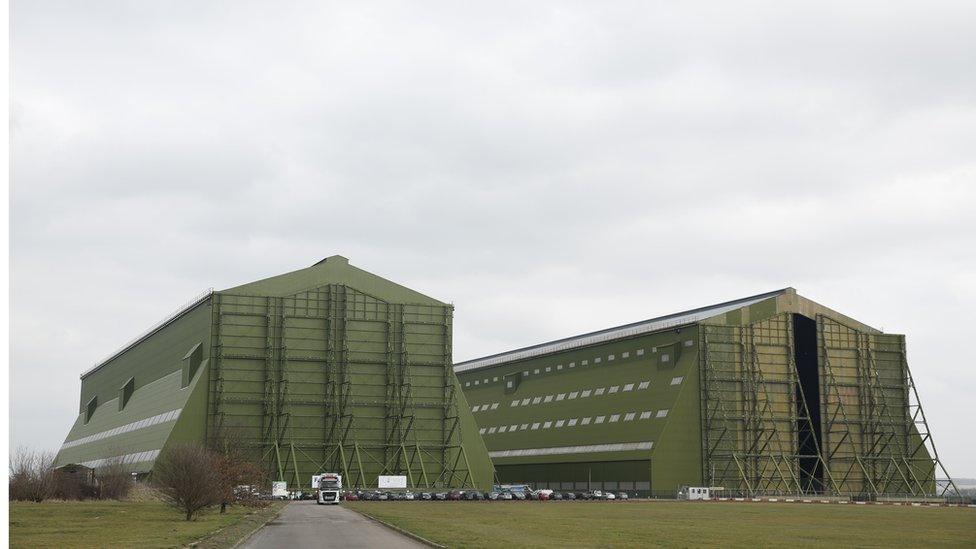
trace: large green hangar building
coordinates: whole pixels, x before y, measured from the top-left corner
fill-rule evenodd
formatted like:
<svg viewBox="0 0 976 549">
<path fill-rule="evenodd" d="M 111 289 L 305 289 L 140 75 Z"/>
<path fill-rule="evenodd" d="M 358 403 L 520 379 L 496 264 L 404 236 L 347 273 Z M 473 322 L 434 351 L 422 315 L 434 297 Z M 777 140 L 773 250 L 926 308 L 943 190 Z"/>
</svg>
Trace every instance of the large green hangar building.
<svg viewBox="0 0 976 549">
<path fill-rule="evenodd" d="M 906 361 L 904 336 L 884 333 L 786 289 L 459 363 L 454 366 L 502 482 L 525 482 L 556 489 L 618 489 L 672 495 L 682 485 L 720 487 L 737 494 L 930 495 L 937 492 L 936 469 L 943 476 Z"/>
<path fill-rule="evenodd" d="M 452 306 L 351 266 L 345 258 L 334 255 L 310 267 L 225 290 L 207 292 L 81 376 L 80 411 L 56 459 L 57 466 L 78 465 L 96 468 L 113 459 L 122 459 L 134 472 L 149 472 L 161 451 L 175 443 L 212 441 L 216 437 L 231 437 L 267 465 L 270 480 L 286 480 L 293 488 L 307 485 L 312 474 L 326 471 L 343 473 L 347 487 L 376 487 L 378 475 L 405 475 L 411 487 L 490 487 L 493 467 L 452 368 Z"/>
</svg>

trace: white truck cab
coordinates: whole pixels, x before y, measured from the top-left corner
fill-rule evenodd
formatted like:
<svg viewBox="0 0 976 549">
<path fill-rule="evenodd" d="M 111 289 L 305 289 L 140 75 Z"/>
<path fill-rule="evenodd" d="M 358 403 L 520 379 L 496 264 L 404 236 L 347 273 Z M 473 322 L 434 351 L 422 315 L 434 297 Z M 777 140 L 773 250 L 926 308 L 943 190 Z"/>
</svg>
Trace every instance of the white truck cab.
<svg viewBox="0 0 976 549">
<path fill-rule="evenodd" d="M 321 475 L 314 475 L 312 478 L 312 488 L 316 490 L 318 504 L 339 504 L 341 499 L 342 486 L 341 475 L 336 473 L 325 473 Z"/>
</svg>

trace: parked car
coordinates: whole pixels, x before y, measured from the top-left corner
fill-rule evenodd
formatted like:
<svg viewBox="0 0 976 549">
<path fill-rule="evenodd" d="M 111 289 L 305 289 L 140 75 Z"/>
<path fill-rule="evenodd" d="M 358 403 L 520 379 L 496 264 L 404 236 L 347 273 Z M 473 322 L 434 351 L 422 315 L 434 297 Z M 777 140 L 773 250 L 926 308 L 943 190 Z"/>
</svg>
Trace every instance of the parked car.
<svg viewBox="0 0 976 549">
<path fill-rule="evenodd" d="M 491 491 L 488 495 L 488 499 L 494 501 L 500 499 L 501 493 L 502 492 L 495 491 Z"/>
<path fill-rule="evenodd" d="M 462 493 L 462 499 L 470 501 L 476 501 L 481 499 L 481 495 L 479 491 L 466 491 Z"/>
<path fill-rule="evenodd" d="M 433 494 L 429 492 L 422 492 L 419 499 L 423 501 L 430 501 L 434 499 Z"/>
<path fill-rule="evenodd" d="M 522 491 L 514 491 L 516 492 L 512 492 L 513 498 L 515 500 L 524 501 L 528 498 L 527 497 L 526 493 Z"/>
<path fill-rule="evenodd" d="M 605 492 L 603 495 L 603 499 L 609 500 L 613 500 L 617 498 L 616 497 L 614 493 L 610 492 Z"/>
<path fill-rule="evenodd" d="M 412 492 L 408 491 L 404 493 L 404 499 L 408 501 L 413 501 L 416 499 L 416 495 Z"/>
<path fill-rule="evenodd" d="M 358 494 L 354 492 L 349 492 L 345 493 L 344 498 L 347 501 L 358 501 L 360 498 Z"/>
<path fill-rule="evenodd" d="M 629 499 L 629 497 L 627 493 L 625 492 L 619 492 L 617 495 L 617 499 L 621 500 L 625 500 Z"/>
<path fill-rule="evenodd" d="M 512 492 L 508 491 L 505 491 L 501 492 L 498 499 L 502 500 L 511 501 L 515 498 Z"/>
<path fill-rule="evenodd" d="M 563 500 L 563 494 L 560 492 L 553 492 L 552 496 L 551 494 L 551 499 L 554 500 Z"/>
<path fill-rule="evenodd" d="M 448 493 L 446 492 L 438 492 L 434 494 L 434 499 L 440 501 L 444 501 L 448 499 Z"/>
<path fill-rule="evenodd" d="M 461 498 L 463 494 L 463 492 L 458 490 L 453 490 L 448 493 L 447 498 L 449 500 L 456 501 L 461 500 Z"/>
<path fill-rule="evenodd" d="M 565 500 L 575 500 L 577 499 L 577 495 L 575 493 L 571 492 L 566 492 L 563 496 Z"/>
</svg>

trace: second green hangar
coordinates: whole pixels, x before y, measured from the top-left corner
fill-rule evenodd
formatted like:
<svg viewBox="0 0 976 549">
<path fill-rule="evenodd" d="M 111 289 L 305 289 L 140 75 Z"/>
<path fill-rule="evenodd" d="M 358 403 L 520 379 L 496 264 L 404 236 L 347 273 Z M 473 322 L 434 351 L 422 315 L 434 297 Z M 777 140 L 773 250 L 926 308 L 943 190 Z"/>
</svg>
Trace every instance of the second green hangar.
<svg viewBox="0 0 976 549">
<path fill-rule="evenodd" d="M 905 336 L 884 333 L 786 289 L 506 352 L 456 364 L 455 369 L 501 482 L 521 482 L 559 490 L 601 489 L 630 490 L 666 496 L 685 485 L 719 487 L 738 494 L 920 495 L 937 493 L 936 468 L 943 477 L 905 357 Z"/>
</svg>

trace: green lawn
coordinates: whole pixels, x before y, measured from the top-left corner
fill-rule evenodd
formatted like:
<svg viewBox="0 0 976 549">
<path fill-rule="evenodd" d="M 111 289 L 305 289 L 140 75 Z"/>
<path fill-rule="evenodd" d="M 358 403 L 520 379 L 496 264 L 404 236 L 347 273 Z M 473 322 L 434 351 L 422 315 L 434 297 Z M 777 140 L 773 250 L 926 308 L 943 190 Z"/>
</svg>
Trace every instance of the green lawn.
<svg viewBox="0 0 976 549">
<path fill-rule="evenodd" d="M 578 546 L 592 547 L 703 546 L 872 546 L 876 547 L 975 546 L 976 542 L 976 508 L 906 507 L 868 505 L 695 502 L 347 502 L 346 507 L 366 513 L 438 543 L 452 547 L 555 547 Z"/>
<path fill-rule="evenodd" d="M 201 538 L 208 538 L 203 547 L 228 547 L 272 516 L 280 508 L 280 504 L 258 511 L 241 507 L 231 507 L 224 516 L 215 511 L 209 511 L 188 522 L 183 519 L 181 513 L 159 502 L 94 502 L 78 502 L 10 503 L 10 547 L 182 547 Z"/>
</svg>

